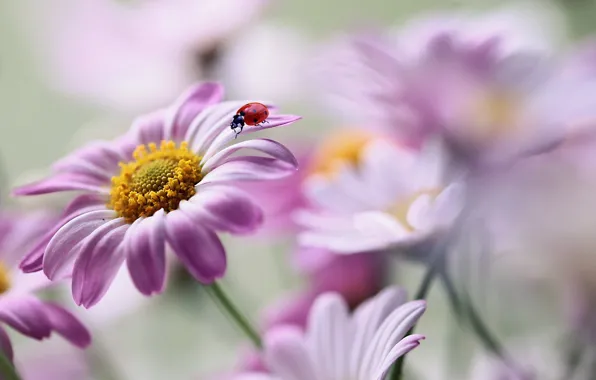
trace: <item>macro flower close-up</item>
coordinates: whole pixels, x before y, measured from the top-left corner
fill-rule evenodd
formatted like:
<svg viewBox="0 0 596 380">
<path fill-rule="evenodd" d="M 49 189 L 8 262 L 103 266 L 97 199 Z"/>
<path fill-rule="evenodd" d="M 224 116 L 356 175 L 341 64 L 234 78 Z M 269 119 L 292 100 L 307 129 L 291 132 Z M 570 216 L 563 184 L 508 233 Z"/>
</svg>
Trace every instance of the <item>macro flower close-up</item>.
<svg viewBox="0 0 596 380">
<path fill-rule="evenodd" d="M 253 139 L 225 147 L 236 136 L 228 126 L 228 116 L 246 102 L 220 102 L 224 90 L 219 85 L 207 83 L 193 86 L 171 107 L 137 119 L 130 132 L 111 145 L 101 142 L 85 147 L 53 165 L 56 173 L 49 178 L 15 190 L 16 195 L 35 195 L 63 191 L 79 190 L 88 193 L 79 196 L 80 206 L 73 211 L 77 215 L 60 227 L 52 237 L 43 253 L 43 272 L 52 280 L 72 276 L 72 289 L 75 302 L 86 307 L 95 305 L 107 291 L 111 282 L 122 264 L 126 262 L 131 276 L 139 291 L 147 295 L 162 292 L 165 281 L 166 265 L 165 258 L 166 242 L 192 275 L 202 283 L 210 283 L 224 275 L 226 268 L 226 253 L 215 231 L 222 231 L 241 234 L 250 232 L 257 228 L 262 218 L 260 209 L 245 195 L 233 185 L 234 181 L 275 179 L 291 173 L 296 167 L 295 157 L 282 145 L 270 139 Z M 292 123 L 300 117 L 273 114 L 266 129 Z M 241 148 L 253 149 L 270 156 L 231 156 Z M 245 128 L 244 133 L 252 132 L 258 128 Z"/>
<path fill-rule="evenodd" d="M 596 380 L 596 116 L 596 2 L 589 0 L 517 0 L 399 1 L 369 0 L 25 0 L 0 2 L 0 284 L 0 380 Z"/>
</svg>

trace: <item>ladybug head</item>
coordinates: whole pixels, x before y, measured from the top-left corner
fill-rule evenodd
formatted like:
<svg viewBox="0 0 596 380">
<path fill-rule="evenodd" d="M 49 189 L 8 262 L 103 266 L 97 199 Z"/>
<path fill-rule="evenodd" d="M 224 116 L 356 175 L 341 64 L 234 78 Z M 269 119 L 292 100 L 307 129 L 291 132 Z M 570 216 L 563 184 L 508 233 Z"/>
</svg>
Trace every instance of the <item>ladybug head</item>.
<svg viewBox="0 0 596 380">
<path fill-rule="evenodd" d="M 237 114 L 241 116 L 245 116 L 245 112 L 243 111 L 241 111 Z"/>
</svg>

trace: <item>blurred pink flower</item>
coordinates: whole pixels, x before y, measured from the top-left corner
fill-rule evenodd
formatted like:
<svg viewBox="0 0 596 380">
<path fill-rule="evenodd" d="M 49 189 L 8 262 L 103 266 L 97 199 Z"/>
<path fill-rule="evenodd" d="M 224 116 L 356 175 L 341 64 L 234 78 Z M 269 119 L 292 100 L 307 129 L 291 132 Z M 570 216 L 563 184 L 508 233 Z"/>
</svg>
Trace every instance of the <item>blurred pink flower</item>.
<svg viewBox="0 0 596 380">
<path fill-rule="evenodd" d="M 38 349 L 31 349 L 19 355 L 15 362 L 16 367 L 20 375 L 23 380 L 91 380 L 91 366 L 85 352 L 68 345 L 50 340 Z"/>
<path fill-rule="evenodd" d="M 190 84 L 206 76 L 203 60 L 208 60 L 221 43 L 242 27 L 249 25 L 267 4 L 267 0 L 160 0 L 137 2 L 128 2 L 105 0 L 53 0 L 42 3 L 32 2 L 27 9 L 29 21 L 37 25 L 33 29 L 39 34 L 34 37 L 41 51 L 41 60 L 55 86 L 66 93 L 84 98 L 100 105 L 126 111 L 143 111 L 162 106 Z"/>
<path fill-rule="evenodd" d="M 426 301 L 416 301 L 406 302 L 405 293 L 398 288 L 389 287 L 351 313 L 346 302 L 336 293 L 326 293 L 317 298 L 309 314 L 306 332 L 294 327 L 284 326 L 270 330 L 265 337 L 264 359 L 272 374 L 258 373 L 248 373 L 236 375 L 234 379 L 286 380 L 293 379 L 337 379 L 380 380 L 384 378 L 393 363 L 401 356 L 416 348 L 424 337 L 418 334 L 406 336 L 407 332 L 418 320 L 426 309 Z"/>
<path fill-rule="evenodd" d="M 320 63 L 323 91 L 334 114 L 352 121 L 361 120 L 371 126 L 397 135 L 399 139 L 417 144 L 436 134 L 444 138 L 458 157 L 481 163 L 501 162 L 522 155 L 532 154 L 551 148 L 561 141 L 569 130 L 569 125 L 594 117 L 596 106 L 596 74 L 576 69 L 571 62 L 553 60 L 546 39 L 530 38 L 524 41 L 524 30 L 518 30 L 518 25 L 538 16 L 527 12 L 524 17 L 511 18 L 492 15 L 460 18 L 452 15 L 415 22 L 403 28 L 397 35 L 372 32 L 351 36 L 334 48 L 330 47 Z M 555 26 L 546 24 L 544 30 Z"/>
<path fill-rule="evenodd" d="M 246 101 L 221 102 L 224 88 L 214 82 L 194 85 L 179 97 L 173 105 L 137 119 L 129 133 L 112 142 L 94 142 L 54 164 L 54 176 L 15 190 L 17 195 L 33 195 L 78 190 L 86 193 L 78 197 L 63 225 L 54 233 L 45 250 L 27 258 L 34 262 L 43 256 L 43 272 L 52 280 L 72 276 L 72 289 L 75 302 L 88 308 L 98 303 L 105 294 L 122 264 L 126 262 L 133 281 L 142 294 L 148 295 L 163 292 L 166 272 L 165 247 L 169 246 L 186 268 L 199 282 L 210 283 L 223 276 L 227 267 L 226 253 L 216 231 L 243 234 L 252 233 L 262 222 L 262 210 L 234 182 L 278 179 L 295 171 L 297 163 L 290 151 L 282 145 L 270 139 L 251 139 L 229 146 L 236 134 L 229 128 L 230 118 Z M 266 126 L 245 126 L 243 134 L 291 124 L 301 117 L 277 114 L 273 106 Z M 233 156 L 244 148 L 256 150 L 266 156 Z"/>
<path fill-rule="evenodd" d="M 382 250 L 398 246 L 408 246 L 425 240 L 449 227 L 463 206 L 462 186 L 456 183 L 445 183 L 445 158 L 440 144 L 428 143 L 421 152 L 379 139 L 375 139 L 362 146 L 358 163 L 342 165 L 334 175 L 319 175 L 310 177 L 305 184 L 306 192 L 314 207 L 302 210 L 296 214 L 296 219 L 305 229 L 299 236 L 299 243 L 307 247 L 319 247 L 342 253 L 353 253 Z"/>
<path fill-rule="evenodd" d="M 40 273 L 34 274 L 24 274 L 16 267 L 28 247 L 36 241 L 56 221 L 53 216 L 42 212 L 26 214 L 8 211 L 1 211 L 0 220 L 0 321 L 26 336 L 39 340 L 47 338 L 54 332 L 58 333 L 71 343 L 81 348 L 88 346 L 91 341 L 91 336 L 85 327 L 69 312 L 64 308 L 52 302 L 43 301 L 35 297 L 33 293 L 53 285 L 47 278 Z M 0 347 L 12 359 L 13 353 L 11 341 L 4 328 L 0 326 Z"/>
</svg>

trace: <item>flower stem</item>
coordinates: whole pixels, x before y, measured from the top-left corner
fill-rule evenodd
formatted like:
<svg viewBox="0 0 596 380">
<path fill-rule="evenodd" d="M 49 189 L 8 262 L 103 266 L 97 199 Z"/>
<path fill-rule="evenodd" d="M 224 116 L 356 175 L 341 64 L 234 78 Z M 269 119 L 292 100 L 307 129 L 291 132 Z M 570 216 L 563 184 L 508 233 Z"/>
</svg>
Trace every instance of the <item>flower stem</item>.
<svg viewBox="0 0 596 380">
<path fill-rule="evenodd" d="M 211 294 L 223 308 L 228 315 L 232 318 L 237 325 L 253 343 L 257 348 L 262 349 L 262 342 L 260 337 L 256 330 L 249 321 L 238 309 L 220 286 L 218 282 L 215 282 L 207 287 Z"/>
<path fill-rule="evenodd" d="M 15 367 L 2 351 L 0 349 L 0 374 L 2 375 L 0 378 L 3 380 L 20 380 L 21 378 L 17 372 Z"/>
</svg>

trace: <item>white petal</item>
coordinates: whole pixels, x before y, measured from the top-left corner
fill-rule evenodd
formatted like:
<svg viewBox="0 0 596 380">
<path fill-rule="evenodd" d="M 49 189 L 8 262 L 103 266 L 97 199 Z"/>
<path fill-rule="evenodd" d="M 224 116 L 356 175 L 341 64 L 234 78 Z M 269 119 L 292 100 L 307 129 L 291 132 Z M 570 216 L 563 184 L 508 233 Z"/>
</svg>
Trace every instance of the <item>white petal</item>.
<svg viewBox="0 0 596 380">
<path fill-rule="evenodd" d="M 358 307 L 354 314 L 355 336 L 351 354 L 350 375 L 350 379 L 356 379 L 360 371 L 366 352 L 372 341 L 376 331 L 391 312 L 407 301 L 407 295 L 403 288 L 395 286 L 391 286 L 383 290 L 375 297 L 366 301 Z"/>
<path fill-rule="evenodd" d="M 406 218 L 408 223 L 416 230 L 426 230 L 430 228 L 433 223 L 432 216 L 434 216 L 432 212 L 433 201 L 432 197 L 428 194 L 422 194 L 415 199 L 410 206 L 408 210 Z"/>
<path fill-rule="evenodd" d="M 340 380 L 348 378 L 349 362 L 349 357 L 352 344 L 352 336 L 353 332 L 347 304 L 338 294 L 329 293 L 319 296 L 313 305 L 309 314 L 308 325 L 307 344 L 312 357 L 317 375 L 324 379 L 335 379 Z"/>
<path fill-rule="evenodd" d="M 318 380 L 328 380 L 318 376 L 314 369 L 310 354 L 307 349 L 303 334 L 299 329 L 292 327 L 279 327 L 268 332 L 265 338 L 265 344 L 264 359 L 268 367 L 271 371 L 284 380 L 303 380 L 307 379 Z"/>
</svg>

